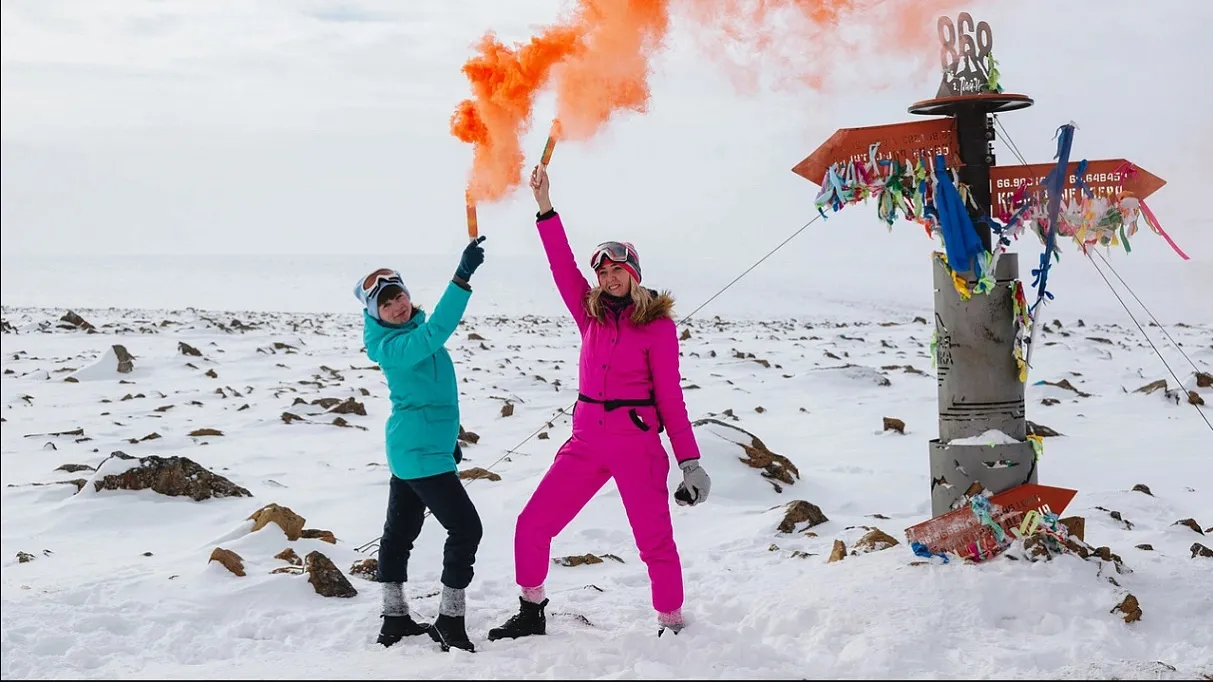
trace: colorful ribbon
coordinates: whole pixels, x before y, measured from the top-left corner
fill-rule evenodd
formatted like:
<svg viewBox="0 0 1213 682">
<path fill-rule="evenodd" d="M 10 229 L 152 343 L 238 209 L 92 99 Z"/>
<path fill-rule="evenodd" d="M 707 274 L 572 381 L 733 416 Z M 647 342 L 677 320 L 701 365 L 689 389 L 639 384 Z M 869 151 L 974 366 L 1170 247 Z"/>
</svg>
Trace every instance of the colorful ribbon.
<svg viewBox="0 0 1213 682">
<path fill-rule="evenodd" d="M 830 165 L 821 183 L 821 189 L 815 199 L 815 207 L 821 216 L 828 219 L 827 210 L 834 213 L 849 205 L 875 200 L 878 218 L 891 229 L 899 218 L 923 224 L 929 237 L 933 233 L 927 211 L 932 202 L 934 186 L 923 160 L 878 159 L 879 141 L 870 146 L 866 160 L 841 162 Z"/>
<path fill-rule="evenodd" d="M 1189 256 L 1180 249 L 1166 232 L 1162 228 L 1159 222 L 1154 214 L 1146 204 L 1143 199 L 1140 203 L 1141 213 L 1151 230 L 1162 237 L 1183 260 L 1190 260 Z"/>
<path fill-rule="evenodd" d="M 938 557 L 942 559 L 945 564 L 950 562 L 948 555 L 945 553 L 939 553 L 931 552 L 927 546 L 919 542 L 911 542 L 911 549 L 916 556 L 927 558 Z"/>
<path fill-rule="evenodd" d="M 1000 545 L 1006 541 L 1006 533 L 998 523 L 993 520 L 989 498 L 985 495 L 974 495 L 970 500 L 970 508 L 981 524 L 991 529 L 997 541 Z"/>
<path fill-rule="evenodd" d="M 1059 127 L 1055 136 L 1058 141 L 1056 156 L 1057 162 L 1047 175 L 1044 182 L 1047 199 L 1047 223 L 1044 248 L 1038 268 L 1032 271 L 1034 278 L 1033 285 L 1037 290 L 1037 301 L 1033 305 L 1031 311 L 1034 320 L 1036 313 L 1035 309 L 1046 297 L 1053 298 L 1046 290 L 1048 272 L 1051 265 L 1051 257 L 1054 253 L 1057 233 L 1058 217 L 1068 174 L 1069 159 L 1075 125 L 1070 123 Z"/>
<path fill-rule="evenodd" d="M 1034 458 L 1037 462 L 1043 454 L 1043 437 L 1039 435 L 1029 435 L 1025 437 L 1030 442 L 1034 452 Z"/>
<path fill-rule="evenodd" d="M 1015 325 L 1015 340 L 1012 353 L 1016 361 L 1019 380 L 1024 384 L 1027 379 L 1028 369 L 1027 358 L 1029 354 L 1028 350 L 1032 339 L 1033 320 L 1028 313 L 1028 307 L 1022 282 L 1017 280 L 1011 284 L 1012 292 L 1013 318 Z"/>
<path fill-rule="evenodd" d="M 949 263 L 955 271 L 973 271 L 979 280 L 982 274 L 981 263 L 977 257 L 984 249 L 974 227 L 973 223 L 961 194 L 952 183 L 942 154 L 937 154 L 935 158 L 934 169 L 937 180 L 935 202 L 941 234 Z"/>
<path fill-rule="evenodd" d="M 1058 127 L 1056 163 L 1042 183 L 1023 183 L 1016 188 L 1009 202 L 997 206 L 997 219 L 980 212 L 968 187 L 945 164 L 944 155 L 935 155 L 929 167 L 926 159 L 879 159 L 879 141 L 869 146 L 867 157 L 834 164 L 827 169 L 814 203 L 819 214 L 825 218 L 847 206 L 875 199 L 878 217 L 891 230 L 898 218 L 921 224 L 928 238 L 940 237 L 945 252 L 937 254 L 951 274 L 953 285 L 961 300 L 970 300 L 973 294 L 988 294 L 998 286 L 994 276 L 999 258 L 1030 228 L 1043 247 L 1038 266 L 1030 271 L 1037 299 L 1029 306 L 1022 281 L 1011 282 L 1016 336 L 1012 351 L 1020 382 L 1027 383 L 1039 319 L 1045 304 L 1055 297 L 1047 288 L 1049 269 L 1061 259 L 1060 237 L 1072 238 L 1084 255 L 1092 246 L 1122 246 L 1128 254 L 1140 218 L 1184 260 L 1191 260 L 1163 229 L 1147 204 L 1126 191 L 1115 197 L 1097 195 L 1086 182 L 1089 161 L 1081 159 L 1076 166 L 1073 198 L 1064 199 L 1075 124 L 1071 123 Z M 987 252 L 978 239 L 971 215 L 980 215 L 975 221 L 987 224 L 996 238 Z M 990 91 L 1001 91 L 994 59 L 987 59 Z M 1139 171 L 1128 161 L 1115 171 L 1128 181 Z M 971 271 L 975 274 L 973 289 L 959 273 Z M 935 363 L 938 339 L 933 335 L 931 343 L 932 367 Z M 1037 458 L 1043 451 L 1039 439 L 1031 439 Z M 959 272 L 949 264 L 963 265 Z"/>
<path fill-rule="evenodd" d="M 954 288 L 962 300 L 969 300 L 973 293 L 970 291 L 966 280 L 950 267 L 946 253 L 936 252 L 935 255 L 943 264 L 950 274 Z"/>
<path fill-rule="evenodd" d="M 986 52 L 986 69 L 987 75 L 986 90 L 989 92 L 1000 93 L 1004 90 L 1000 84 L 1000 72 L 997 67 L 997 61 L 993 58 L 992 51 Z"/>
</svg>

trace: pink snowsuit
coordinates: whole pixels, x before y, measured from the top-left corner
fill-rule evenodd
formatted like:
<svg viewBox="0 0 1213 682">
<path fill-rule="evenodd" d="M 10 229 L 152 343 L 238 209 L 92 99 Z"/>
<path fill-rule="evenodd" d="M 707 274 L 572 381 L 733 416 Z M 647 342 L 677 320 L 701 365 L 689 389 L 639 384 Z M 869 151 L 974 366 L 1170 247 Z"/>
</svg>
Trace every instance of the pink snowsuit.
<svg viewBox="0 0 1213 682">
<path fill-rule="evenodd" d="M 591 287 L 579 271 L 559 215 L 553 213 L 540 218 L 536 223 L 557 287 L 583 338 L 580 353 L 578 387 L 581 396 L 573 412 L 572 437 L 560 448 L 553 463 L 517 519 L 515 539 L 516 580 L 523 589 L 542 587 L 548 572 L 552 539 L 561 532 L 611 477 L 615 480 L 642 560 L 648 567 L 654 608 L 661 614 L 680 610 L 684 597 L 681 563 L 673 535 L 667 481 L 671 461 L 660 441 L 659 430 L 664 426 L 678 462 L 700 457 L 682 394 L 676 324 L 669 316 L 667 299 L 659 317 L 639 326 L 631 321 L 632 305 L 617 315 L 608 311 L 602 324 L 588 314 L 584 304 Z M 652 405 L 611 407 L 583 399 L 602 400 L 651 401 Z"/>
</svg>

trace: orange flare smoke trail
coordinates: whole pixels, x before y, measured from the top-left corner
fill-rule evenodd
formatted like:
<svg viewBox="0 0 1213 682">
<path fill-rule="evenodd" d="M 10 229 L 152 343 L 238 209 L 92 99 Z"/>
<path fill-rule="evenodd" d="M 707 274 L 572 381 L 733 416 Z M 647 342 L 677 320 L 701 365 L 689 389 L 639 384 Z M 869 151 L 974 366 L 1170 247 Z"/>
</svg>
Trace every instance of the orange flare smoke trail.
<svg viewBox="0 0 1213 682">
<path fill-rule="evenodd" d="M 451 119 L 452 134 L 473 146 L 473 165 L 467 191 L 474 202 L 496 201 L 521 184 L 525 159 L 519 137 L 529 129 L 536 94 L 554 80 L 558 125 L 553 130 L 553 139 L 587 140 L 597 133 L 617 111 L 645 112 L 650 95 L 648 80 L 650 58 L 660 49 L 669 29 L 671 6 L 676 1 L 689 20 L 703 25 L 711 42 L 705 46 L 713 58 L 726 62 L 724 44 L 734 44 L 752 54 L 787 51 L 817 56 L 813 64 L 795 68 L 790 57 L 780 57 L 784 83 L 820 88 L 844 58 L 907 56 L 919 61 L 932 55 L 934 17 L 960 8 L 960 0 L 737 0 L 578 0 L 569 18 L 550 27 L 524 43 L 509 47 L 487 33 L 462 69 L 472 86 L 472 97 L 460 103 Z M 834 37 L 834 30 L 842 24 L 862 23 L 876 32 L 871 41 L 860 47 Z"/>
</svg>

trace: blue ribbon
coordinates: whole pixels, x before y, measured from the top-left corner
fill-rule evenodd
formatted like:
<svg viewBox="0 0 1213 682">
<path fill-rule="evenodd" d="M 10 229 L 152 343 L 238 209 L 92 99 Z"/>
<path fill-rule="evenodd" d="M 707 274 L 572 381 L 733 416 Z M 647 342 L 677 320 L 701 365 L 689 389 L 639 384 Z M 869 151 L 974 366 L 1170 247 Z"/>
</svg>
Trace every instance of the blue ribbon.
<svg viewBox="0 0 1213 682">
<path fill-rule="evenodd" d="M 917 542 L 913 542 L 911 545 L 912 552 L 917 556 L 925 558 L 939 557 L 943 559 L 943 563 L 949 563 L 949 557 L 944 553 L 932 553 L 923 543 Z"/>
<path fill-rule="evenodd" d="M 990 229 L 993 234 L 998 236 L 997 243 L 1007 247 L 1011 245 L 1010 238 L 1005 235 L 1006 227 L 991 217 L 987 215 L 978 218 L 978 223 L 986 224 Z"/>
<path fill-rule="evenodd" d="M 824 205 L 829 205 L 833 212 L 838 212 L 843 206 L 843 196 L 846 192 L 843 179 L 837 171 L 837 165 L 832 165 L 828 170 L 821 189 L 816 200 L 819 205 L 818 210 L 821 217 L 828 220 L 827 216 L 822 207 Z"/>
<path fill-rule="evenodd" d="M 1088 161 L 1085 159 L 1081 159 L 1076 166 L 1075 179 L 1075 186 L 1086 195 L 1088 199 L 1093 198 L 1094 194 L 1085 181 L 1085 176 L 1087 171 Z"/>
<path fill-rule="evenodd" d="M 934 169 L 937 180 L 935 196 L 935 213 L 939 222 L 949 266 L 956 272 L 972 271 L 977 279 L 981 278 L 979 254 L 984 250 L 970 216 L 958 191 L 952 182 L 945 165 L 945 157 L 938 153 L 935 157 Z"/>
<path fill-rule="evenodd" d="M 1067 179 L 1069 160 L 1075 126 L 1071 123 L 1059 127 L 1055 137 L 1058 141 L 1058 149 L 1055 156 L 1057 163 L 1046 176 L 1044 184 L 1047 194 L 1048 231 L 1045 246 L 1041 255 L 1038 269 L 1033 270 L 1034 279 L 1033 284 L 1037 289 L 1037 301 L 1033 304 L 1032 309 L 1036 308 L 1046 297 L 1051 300 L 1053 296 L 1046 291 L 1048 271 L 1051 265 L 1050 257 L 1055 250 L 1060 203 Z M 1079 169 L 1085 172 L 1085 160 Z"/>
</svg>

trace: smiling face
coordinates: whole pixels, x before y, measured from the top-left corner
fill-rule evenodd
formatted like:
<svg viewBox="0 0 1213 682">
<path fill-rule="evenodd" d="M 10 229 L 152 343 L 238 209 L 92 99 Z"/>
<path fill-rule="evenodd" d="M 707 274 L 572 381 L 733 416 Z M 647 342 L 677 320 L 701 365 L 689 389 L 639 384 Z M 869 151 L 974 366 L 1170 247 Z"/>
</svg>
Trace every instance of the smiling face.
<svg viewBox="0 0 1213 682">
<path fill-rule="evenodd" d="M 631 274 L 617 263 L 606 261 L 597 271 L 599 285 L 603 291 L 611 295 L 621 297 L 626 295 L 630 292 L 631 280 Z"/>
<path fill-rule="evenodd" d="M 409 296 L 403 291 L 398 291 L 395 295 L 380 303 L 379 308 L 379 315 L 382 320 L 390 324 L 404 324 L 410 320 L 413 312 L 413 307 Z"/>
</svg>

